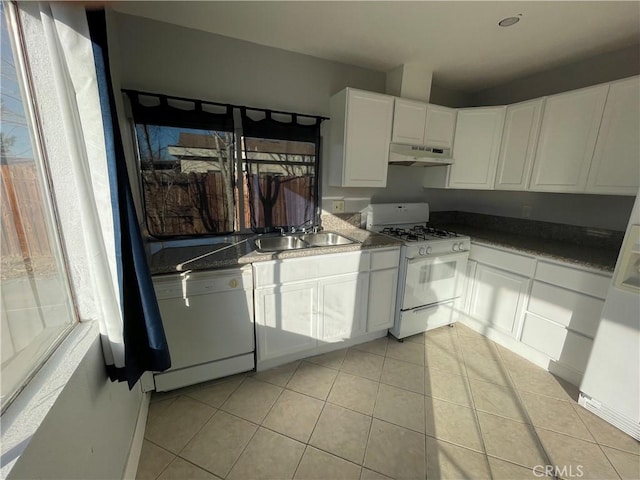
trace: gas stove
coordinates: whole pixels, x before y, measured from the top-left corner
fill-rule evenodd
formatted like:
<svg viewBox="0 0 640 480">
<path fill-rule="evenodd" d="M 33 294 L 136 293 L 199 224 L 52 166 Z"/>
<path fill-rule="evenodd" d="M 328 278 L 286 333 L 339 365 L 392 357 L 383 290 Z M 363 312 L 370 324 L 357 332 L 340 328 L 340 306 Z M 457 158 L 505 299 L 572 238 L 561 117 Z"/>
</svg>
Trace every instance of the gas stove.
<svg viewBox="0 0 640 480">
<path fill-rule="evenodd" d="M 429 206 L 425 203 L 411 203 L 409 204 L 376 204 L 368 206 L 366 228 L 368 230 L 393 237 L 402 241 L 404 245 L 403 253 L 405 257 L 445 255 L 451 253 L 468 251 L 470 247 L 470 237 L 458 233 L 437 228 L 428 224 L 429 216 Z"/>
<path fill-rule="evenodd" d="M 470 245 L 470 237 L 428 225 L 429 217 L 429 206 L 425 203 L 412 203 L 410 204 L 375 204 L 368 207 L 365 212 L 367 217 L 366 226 L 367 230 L 398 239 L 402 241 L 394 324 L 389 332 L 399 340 L 443 325 L 454 323 L 457 319 L 458 303 L 461 297 Z"/>
<path fill-rule="evenodd" d="M 408 227 L 384 227 L 379 232 L 402 240 L 406 243 L 435 240 L 450 239 L 460 237 L 457 233 L 436 228 L 432 226 L 419 224 Z"/>
</svg>

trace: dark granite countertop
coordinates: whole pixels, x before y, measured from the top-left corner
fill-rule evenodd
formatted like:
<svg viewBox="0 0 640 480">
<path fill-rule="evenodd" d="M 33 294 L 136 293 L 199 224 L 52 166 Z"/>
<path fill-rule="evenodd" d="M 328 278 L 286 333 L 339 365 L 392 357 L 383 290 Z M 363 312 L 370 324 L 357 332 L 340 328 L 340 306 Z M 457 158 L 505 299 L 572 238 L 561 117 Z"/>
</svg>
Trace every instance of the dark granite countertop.
<svg viewBox="0 0 640 480">
<path fill-rule="evenodd" d="M 440 215 L 435 211 L 430 220 L 431 224 L 441 228 L 470 236 L 473 242 L 509 248 L 523 253 L 568 263 L 609 273 L 613 272 L 621 244 L 624 232 L 596 229 L 528 220 L 499 217 L 461 212 L 444 212 Z"/>
<path fill-rule="evenodd" d="M 295 258 L 387 247 L 400 246 L 400 242 L 389 237 L 357 228 L 342 228 L 330 230 L 355 240 L 355 244 L 325 247 L 317 247 L 286 251 L 275 253 L 261 253 L 255 250 L 253 242 L 255 235 L 235 235 L 207 245 L 202 245 L 171 247 L 164 248 L 152 255 L 149 262 L 151 273 L 155 275 L 173 273 L 190 270 L 201 270 L 231 268 L 258 262 L 278 259 Z"/>
</svg>

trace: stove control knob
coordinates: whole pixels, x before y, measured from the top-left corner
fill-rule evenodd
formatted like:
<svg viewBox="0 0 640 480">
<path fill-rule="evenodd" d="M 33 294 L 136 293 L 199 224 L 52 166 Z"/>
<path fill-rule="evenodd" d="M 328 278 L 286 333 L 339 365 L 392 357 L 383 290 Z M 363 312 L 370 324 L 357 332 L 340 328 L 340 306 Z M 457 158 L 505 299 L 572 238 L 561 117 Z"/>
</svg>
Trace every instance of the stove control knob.
<svg viewBox="0 0 640 480">
<path fill-rule="evenodd" d="M 456 242 L 452 247 L 453 251 L 458 251 L 459 247 L 459 246 Z"/>
<path fill-rule="evenodd" d="M 419 253 L 421 256 L 425 255 L 426 251 L 424 247 L 420 247 L 419 249 Z"/>
<path fill-rule="evenodd" d="M 426 253 L 427 255 L 431 254 L 432 250 L 432 248 L 431 247 L 427 247 L 426 249 Z"/>
<path fill-rule="evenodd" d="M 466 251 L 467 248 L 466 247 L 463 243 L 460 243 L 459 246 L 459 251 Z"/>
</svg>

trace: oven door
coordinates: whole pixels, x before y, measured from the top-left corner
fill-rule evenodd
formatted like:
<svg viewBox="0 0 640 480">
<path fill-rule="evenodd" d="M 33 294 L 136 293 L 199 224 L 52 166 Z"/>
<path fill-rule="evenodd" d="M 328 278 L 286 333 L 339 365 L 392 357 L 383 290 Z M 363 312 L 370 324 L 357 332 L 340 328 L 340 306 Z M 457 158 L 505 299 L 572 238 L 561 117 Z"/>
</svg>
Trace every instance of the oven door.
<svg viewBox="0 0 640 480">
<path fill-rule="evenodd" d="M 463 277 L 466 267 L 469 252 L 463 252 L 431 257 L 406 258 L 405 263 L 405 278 L 404 293 L 402 303 L 402 311 L 422 306 L 450 300 L 459 297 L 462 293 L 463 283 Z"/>
</svg>

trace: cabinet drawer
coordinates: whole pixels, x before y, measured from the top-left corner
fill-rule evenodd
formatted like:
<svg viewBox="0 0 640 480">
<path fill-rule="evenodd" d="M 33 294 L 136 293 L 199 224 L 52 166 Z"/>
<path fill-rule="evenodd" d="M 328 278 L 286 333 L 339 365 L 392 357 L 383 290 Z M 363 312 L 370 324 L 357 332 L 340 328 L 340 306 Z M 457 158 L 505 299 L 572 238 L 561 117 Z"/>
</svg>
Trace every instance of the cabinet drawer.
<svg viewBox="0 0 640 480">
<path fill-rule="evenodd" d="M 569 329 L 593 338 L 597 330 L 604 302 L 599 299 L 559 287 L 534 280 L 527 311 L 565 326 Z"/>
<path fill-rule="evenodd" d="M 255 287 L 257 288 L 309 280 L 316 280 L 323 277 L 368 271 L 370 266 L 370 254 L 358 251 L 309 257 L 263 262 L 254 264 Z"/>
<path fill-rule="evenodd" d="M 381 251 L 373 251 L 370 253 L 371 257 L 371 270 L 377 270 L 391 268 L 399 268 L 400 248 L 397 249 Z"/>
<path fill-rule="evenodd" d="M 581 335 L 567 330 L 561 326 L 534 315 L 526 314 L 522 337 L 522 342 L 534 348 L 547 355 L 553 360 L 570 367 L 580 372 L 584 372 L 588 361 L 593 342 L 592 340 Z"/>
<path fill-rule="evenodd" d="M 561 265 L 539 261 L 535 273 L 535 279 L 590 295 L 605 300 L 611 280 L 611 275 L 599 274 Z"/>
<path fill-rule="evenodd" d="M 535 260 L 534 258 L 516 254 L 499 249 L 496 249 L 473 243 L 472 244 L 469 258 L 478 262 L 512 272 L 520 274 L 527 277 L 531 277 L 535 269 Z"/>
</svg>

